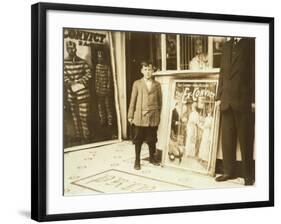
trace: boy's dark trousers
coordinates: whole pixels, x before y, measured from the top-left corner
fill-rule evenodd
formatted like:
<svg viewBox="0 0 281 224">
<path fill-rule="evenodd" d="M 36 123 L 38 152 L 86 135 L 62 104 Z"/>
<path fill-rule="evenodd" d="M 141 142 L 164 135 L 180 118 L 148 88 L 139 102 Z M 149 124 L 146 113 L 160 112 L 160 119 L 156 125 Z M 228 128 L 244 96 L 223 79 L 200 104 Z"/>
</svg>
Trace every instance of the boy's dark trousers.
<svg viewBox="0 0 281 224">
<path fill-rule="evenodd" d="M 141 149 L 143 142 L 146 142 L 148 144 L 149 148 L 149 162 L 153 164 L 154 165 L 159 165 L 159 164 L 155 158 L 156 149 L 157 135 L 157 128 L 159 127 L 143 127 L 135 126 L 135 134 L 133 140 L 134 145 L 135 143 L 135 164 L 134 168 L 136 169 L 140 169 L 140 157 Z"/>
</svg>

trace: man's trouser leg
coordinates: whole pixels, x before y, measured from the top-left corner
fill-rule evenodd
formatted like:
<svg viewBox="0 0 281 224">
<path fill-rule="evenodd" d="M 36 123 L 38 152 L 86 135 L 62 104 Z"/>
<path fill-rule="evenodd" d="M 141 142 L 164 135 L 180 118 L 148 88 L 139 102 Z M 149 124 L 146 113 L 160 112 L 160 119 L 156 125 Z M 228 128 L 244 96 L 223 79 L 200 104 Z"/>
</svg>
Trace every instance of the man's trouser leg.
<svg viewBox="0 0 281 224">
<path fill-rule="evenodd" d="M 112 102 L 110 98 L 110 96 L 106 96 L 105 99 L 105 105 L 107 116 L 107 124 L 110 126 L 114 125 L 113 124 L 113 115 L 112 106 Z"/>
<path fill-rule="evenodd" d="M 71 102 L 70 104 L 70 108 L 72 116 L 75 132 L 75 136 L 76 140 L 79 140 L 80 142 L 82 135 L 80 126 L 79 117 L 79 109 L 77 104 Z"/>
<path fill-rule="evenodd" d="M 107 124 L 106 123 L 106 116 L 105 101 L 104 103 L 105 97 L 101 96 L 99 96 L 97 97 L 98 101 L 98 111 L 100 120 L 100 124 L 103 125 Z"/>
<path fill-rule="evenodd" d="M 89 103 L 80 103 L 79 106 L 79 114 L 81 125 L 80 124 L 81 130 L 81 132 L 83 136 L 83 140 L 86 141 L 88 141 L 90 136 L 90 133 L 88 127 L 88 119 L 89 107 Z"/>
<path fill-rule="evenodd" d="M 222 143 L 223 161 L 224 175 L 235 176 L 235 164 L 236 158 L 237 138 L 237 131 L 235 121 L 234 113 L 231 107 L 227 109 L 228 110 L 222 111 Z"/>
<path fill-rule="evenodd" d="M 249 111 L 245 112 L 234 111 L 235 117 L 235 121 L 237 129 L 238 139 L 240 144 L 240 148 L 242 160 L 242 168 L 243 174 L 242 174 L 245 181 L 246 182 L 248 181 L 253 182 L 254 180 L 252 173 L 253 165 L 253 136 L 251 132 L 252 132 L 253 124 L 253 117 L 252 119 L 253 113 Z"/>
</svg>

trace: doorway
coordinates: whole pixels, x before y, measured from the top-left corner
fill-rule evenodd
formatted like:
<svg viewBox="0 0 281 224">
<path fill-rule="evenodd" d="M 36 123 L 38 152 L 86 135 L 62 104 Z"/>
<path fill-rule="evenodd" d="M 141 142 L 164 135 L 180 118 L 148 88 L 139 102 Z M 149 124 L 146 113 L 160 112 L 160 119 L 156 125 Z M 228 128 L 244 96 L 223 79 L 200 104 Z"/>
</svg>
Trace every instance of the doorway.
<svg viewBox="0 0 281 224">
<path fill-rule="evenodd" d="M 143 77 L 140 71 L 140 62 L 147 61 L 152 63 L 155 69 L 155 70 L 159 70 L 161 65 L 161 43 L 160 39 L 162 35 L 158 33 L 140 32 L 126 32 L 125 36 L 126 46 L 126 77 L 127 93 L 126 91 L 127 97 L 127 108 L 129 107 L 131 96 L 132 88 L 134 81 L 138 80 Z M 132 129 L 129 123 L 127 125 L 128 134 L 128 138 L 132 140 Z"/>
</svg>

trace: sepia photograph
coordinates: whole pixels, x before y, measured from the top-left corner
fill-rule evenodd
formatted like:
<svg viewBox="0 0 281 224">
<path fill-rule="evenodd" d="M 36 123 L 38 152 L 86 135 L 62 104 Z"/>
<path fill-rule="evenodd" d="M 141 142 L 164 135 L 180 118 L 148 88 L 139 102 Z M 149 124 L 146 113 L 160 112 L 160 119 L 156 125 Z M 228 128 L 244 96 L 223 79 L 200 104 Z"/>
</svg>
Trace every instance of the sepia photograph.
<svg viewBox="0 0 281 224">
<path fill-rule="evenodd" d="M 47 3 L 39 3 L 32 6 L 32 187 L 32 218 L 39 221 L 45 221 L 156 214 L 274 206 L 274 63 L 274 19 L 269 17 L 240 16 L 142 9 Z"/>
<path fill-rule="evenodd" d="M 63 195 L 68 197 L 82 195 L 147 192 L 162 192 L 201 189 L 215 189 L 255 187 L 255 86 L 255 38 L 248 36 L 224 36 L 204 34 L 166 33 L 104 30 L 64 27 L 62 33 L 63 49 L 63 167 Z"/>
</svg>

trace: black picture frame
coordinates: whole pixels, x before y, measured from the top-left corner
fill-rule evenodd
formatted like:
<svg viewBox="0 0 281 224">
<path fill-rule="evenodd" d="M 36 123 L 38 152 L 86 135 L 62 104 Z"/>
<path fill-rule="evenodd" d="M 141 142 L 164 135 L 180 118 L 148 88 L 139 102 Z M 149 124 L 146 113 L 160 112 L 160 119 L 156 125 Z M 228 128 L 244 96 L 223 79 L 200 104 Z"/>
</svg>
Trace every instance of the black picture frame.
<svg viewBox="0 0 281 224">
<path fill-rule="evenodd" d="M 261 17 L 234 15 L 172 11 L 129 8 L 109 7 L 82 5 L 46 3 L 38 3 L 31 6 L 32 10 L 31 23 L 32 27 L 31 34 L 31 59 L 32 63 L 31 70 L 32 99 L 31 117 L 32 137 L 31 174 L 32 178 L 31 183 L 31 218 L 38 221 L 72 220 L 77 219 L 141 215 L 186 212 L 229 209 L 246 208 L 263 207 L 274 206 L 274 18 L 268 17 Z M 47 191 L 46 178 L 47 174 L 46 165 L 47 124 L 46 85 L 46 66 L 47 18 L 46 14 L 48 10 L 60 10 L 72 12 L 83 12 L 88 13 L 95 12 L 115 14 L 132 15 L 174 18 L 184 18 L 236 22 L 251 22 L 269 25 L 269 122 L 268 120 L 269 128 L 269 184 L 269 200 L 263 201 L 201 205 L 151 208 L 94 212 L 73 213 L 61 214 L 46 214 L 46 207 L 47 203 L 46 196 Z"/>
</svg>

